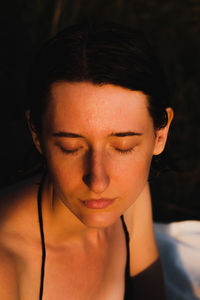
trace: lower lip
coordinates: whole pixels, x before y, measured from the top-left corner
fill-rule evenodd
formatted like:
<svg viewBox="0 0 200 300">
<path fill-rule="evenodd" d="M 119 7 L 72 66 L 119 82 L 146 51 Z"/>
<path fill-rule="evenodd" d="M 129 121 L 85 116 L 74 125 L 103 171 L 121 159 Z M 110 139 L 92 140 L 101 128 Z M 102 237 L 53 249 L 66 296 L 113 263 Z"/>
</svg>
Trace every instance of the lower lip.
<svg viewBox="0 0 200 300">
<path fill-rule="evenodd" d="M 116 199 L 106 200 L 108 199 L 104 199 L 102 200 L 93 200 L 83 201 L 83 203 L 87 208 L 96 209 L 102 209 L 106 208 L 112 204 L 115 200 Z"/>
</svg>

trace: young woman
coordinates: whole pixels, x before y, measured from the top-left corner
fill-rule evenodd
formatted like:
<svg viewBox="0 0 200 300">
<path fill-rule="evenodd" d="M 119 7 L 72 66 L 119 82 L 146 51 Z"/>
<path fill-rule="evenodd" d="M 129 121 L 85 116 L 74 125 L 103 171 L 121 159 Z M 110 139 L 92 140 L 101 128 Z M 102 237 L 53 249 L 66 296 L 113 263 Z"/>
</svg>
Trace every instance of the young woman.
<svg viewBox="0 0 200 300">
<path fill-rule="evenodd" d="M 6 300 L 59 299 L 84 300 L 165 299 L 162 271 L 157 248 L 154 237 L 148 179 L 153 156 L 159 155 L 164 149 L 173 112 L 170 106 L 164 78 L 152 50 L 141 34 L 120 25 L 107 23 L 106 24 L 76 25 L 64 30 L 48 41 L 36 56 L 29 80 L 26 115 L 35 146 L 41 154 L 45 165 L 44 172 L 5 191 L 1 198 L 0 298 Z"/>
</svg>

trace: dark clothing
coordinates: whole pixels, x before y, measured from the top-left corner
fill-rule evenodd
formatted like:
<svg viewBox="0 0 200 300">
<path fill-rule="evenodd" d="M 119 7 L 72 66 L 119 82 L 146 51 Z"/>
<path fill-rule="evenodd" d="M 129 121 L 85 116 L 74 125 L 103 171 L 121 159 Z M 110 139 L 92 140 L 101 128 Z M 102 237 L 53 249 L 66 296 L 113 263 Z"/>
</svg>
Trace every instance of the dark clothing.
<svg viewBox="0 0 200 300">
<path fill-rule="evenodd" d="M 142 272 L 133 277 L 130 276 L 130 259 L 129 238 L 129 234 L 123 216 L 121 216 L 122 223 L 125 234 L 126 241 L 127 257 L 125 273 L 125 291 L 124 300 L 166 300 L 165 292 L 165 288 L 161 262 L 159 258 Z M 156 281 L 156 286 L 154 285 Z"/>
</svg>

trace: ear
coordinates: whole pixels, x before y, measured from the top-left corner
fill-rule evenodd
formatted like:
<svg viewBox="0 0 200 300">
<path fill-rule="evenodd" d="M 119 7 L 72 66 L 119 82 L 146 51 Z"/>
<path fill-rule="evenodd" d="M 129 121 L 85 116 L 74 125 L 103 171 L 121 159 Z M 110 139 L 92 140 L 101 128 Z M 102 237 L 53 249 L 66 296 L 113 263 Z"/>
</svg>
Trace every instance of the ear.
<svg viewBox="0 0 200 300">
<path fill-rule="evenodd" d="M 31 133 L 33 141 L 37 149 L 40 153 L 41 155 L 42 153 L 42 151 L 40 142 L 37 131 L 36 130 L 36 129 L 33 124 L 30 117 L 30 110 L 27 110 L 25 113 L 27 122 L 28 124 L 29 129 Z"/>
<path fill-rule="evenodd" d="M 165 147 L 165 146 L 167 139 L 169 128 L 173 118 L 174 114 L 173 109 L 171 107 L 167 107 L 166 110 L 168 117 L 168 121 L 167 125 L 163 128 L 156 130 L 156 139 L 154 149 L 153 155 L 158 155 L 162 153 Z"/>
</svg>

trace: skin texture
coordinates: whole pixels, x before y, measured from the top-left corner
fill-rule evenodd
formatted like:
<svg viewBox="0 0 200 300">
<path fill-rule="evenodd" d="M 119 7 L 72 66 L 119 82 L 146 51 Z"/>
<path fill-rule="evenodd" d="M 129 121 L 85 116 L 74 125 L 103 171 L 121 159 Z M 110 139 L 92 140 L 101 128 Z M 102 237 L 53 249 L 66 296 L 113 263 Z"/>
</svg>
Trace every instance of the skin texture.
<svg viewBox="0 0 200 300">
<path fill-rule="evenodd" d="M 110 85 L 97 86 L 87 82 L 75 83 L 68 83 L 64 82 L 54 84 L 52 88 L 52 97 L 43 120 L 43 128 L 40 140 L 32 130 L 34 142 L 39 151 L 45 155 L 50 176 L 50 186 L 52 181 L 54 187 L 51 208 L 54 218 L 58 216 L 66 233 L 69 227 L 78 233 L 87 228 L 100 228 L 112 225 L 136 200 L 147 182 L 152 155 L 162 153 L 167 137 L 167 131 L 162 130 L 156 134 L 153 125 L 153 121 L 149 114 L 147 107 L 147 98 L 142 92 L 132 91 L 121 87 Z M 91 199 L 108 198 L 117 198 L 108 208 L 99 210 L 89 209 L 83 205 L 82 200 Z M 66 132 L 81 135 L 81 138 L 57 137 L 54 133 Z M 122 137 L 109 136 L 113 133 L 122 133 L 125 132 L 134 132 L 139 135 Z M 127 153 L 122 153 L 118 151 L 131 150 Z"/>
<path fill-rule="evenodd" d="M 34 142 L 37 148 L 46 158 L 48 169 L 42 195 L 42 211 L 47 258 L 45 267 L 44 300 L 64 299 L 81 300 L 91 299 L 102 300 L 122 300 L 124 292 L 124 273 L 126 261 L 126 244 L 120 216 L 124 215 L 130 238 L 130 274 L 133 278 L 144 271 L 158 259 L 158 253 L 154 237 L 150 195 L 148 183 L 148 176 L 152 155 L 162 153 L 166 142 L 169 126 L 174 114 L 171 109 L 167 109 L 169 120 L 168 124 L 164 129 L 154 130 L 153 121 L 149 113 L 147 98 L 142 92 L 137 92 L 111 85 L 97 86 L 87 82 L 75 83 L 60 82 L 52 85 L 52 95 L 50 102 L 43 118 L 43 126 L 40 136 L 33 128 L 27 111 L 27 117 Z M 7 300 L 32 300 L 38 297 L 40 281 L 41 253 L 41 244 L 38 220 L 37 203 L 37 193 L 40 177 L 36 177 L 11 188 L 0 197 L 0 281 L 5 288 L 0 290 L 0 298 Z M 106 208 L 100 209 L 92 209 L 85 206 L 81 200 L 92 199 L 115 198 L 114 202 Z M 134 131 L 138 135 L 128 136 L 117 136 L 112 134 Z M 83 137 L 60 137 L 61 132 L 72 133 Z M 135 285 L 139 295 L 142 280 L 136 280 Z M 161 278 L 162 274 L 160 268 L 155 268 L 159 270 L 155 278 Z M 151 278 L 155 277 L 152 272 L 148 272 Z"/>
</svg>

